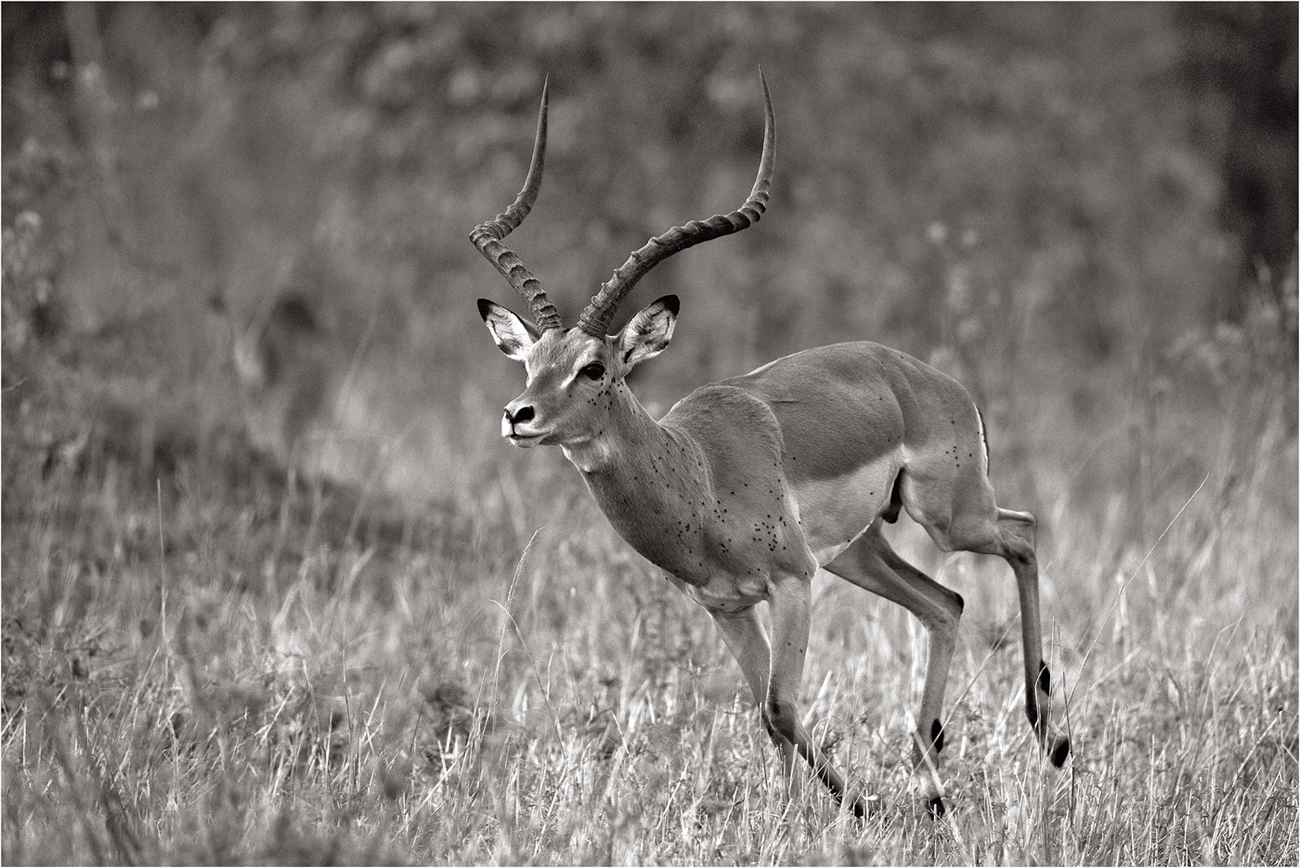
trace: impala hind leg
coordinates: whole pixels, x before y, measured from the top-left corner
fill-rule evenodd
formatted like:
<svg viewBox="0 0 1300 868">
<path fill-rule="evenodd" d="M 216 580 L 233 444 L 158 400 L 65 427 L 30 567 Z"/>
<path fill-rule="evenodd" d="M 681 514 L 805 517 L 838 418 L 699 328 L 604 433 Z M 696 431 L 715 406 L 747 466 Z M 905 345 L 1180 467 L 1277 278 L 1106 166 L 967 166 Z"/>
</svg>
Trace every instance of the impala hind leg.
<svg viewBox="0 0 1300 868">
<path fill-rule="evenodd" d="M 984 555 L 996 555 L 1010 565 L 1021 602 L 1021 637 L 1024 648 L 1024 712 L 1053 764 L 1060 768 L 1070 756 L 1070 739 L 1054 732 L 1049 710 L 1052 705 L 1052 676 L 1043 658 L 1043 632 L 1039 612 L 1039 563 L 1034 548 L 1037 523 L 1031 514 L 997 507 L 987 478 L 979 477 L 974 485 L 954 487 L 952 499 L 945 503 L 935 499 L 928 503 L 923 486 L 910 486 L 905 476 L 901 495 L 908 513 L 926 529 L 935 543 L 945 551 L 962 550 Z"/>
<path fill-rule="evenodd" d="M 1021 613 L 1026 693 L 1026 714 L 1042 746 L 1055 766 L 1062 766 L 1070 753 L 1069 739 L 1054 732 L 1050 718 L 1050 673 L 1042 655 L 1042 636 L 1039 603 L 1038 570 L 1035 548 L 1036 521 L 1030 513 L 997 508 L 992 488 L 985 476 L 966 471 L 946 477 L 924 476 L 914 468 L 900 477 L 902 502 L 909 515 L 925 528 L 937 546 L 944 551 L 960 550 L 1000 556 L 1011 566 L 1016 579 Z"/>
<path fill-rule="evenodd" d="M 918 789 L 927 809 L 937 817 L 945 812 L 941 785 L 937 776 L 944 735 L 941 713 L 963 602 L 959 594 L 939 584 L 896 554 L 882 535 L 879 523 L 873 523 L 866 533 L 824 568 L 830 572 L 905 608 L 916 616 L 929 632 L 930 640 L 925 680 L 912 753 Z"/>
<path fill-rule="evenodd" d="M 987 547 L 971 549 L 1001 556 L 1012 567 L 1017 583 L 1021 613 L 1026 689 L 1026 714 L 1044 749 L 1048 751 L 1053 765 L 1061 767 L 1070 754 L 1070 743 L 1068 737 L 1055 732 L 1051 720 L 1051 674 L 1042 656 L 1042 639 L 1037 562 L 1035 549 L 1036 519 L 1029 513 L 998 508 L 995 542 Z"/>
</svg>

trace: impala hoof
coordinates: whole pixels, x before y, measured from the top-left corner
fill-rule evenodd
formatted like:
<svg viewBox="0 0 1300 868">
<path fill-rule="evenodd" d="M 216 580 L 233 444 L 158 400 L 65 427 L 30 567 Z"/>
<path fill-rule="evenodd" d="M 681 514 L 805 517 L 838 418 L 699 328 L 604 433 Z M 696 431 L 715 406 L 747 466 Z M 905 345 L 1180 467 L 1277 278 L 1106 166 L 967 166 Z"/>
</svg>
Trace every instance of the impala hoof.
<svg viewBox="0 0 1300 868">
<path fill-rule="evenodd" d="M 913 808 L 914 816 L 919 817 L 923 814 L 931 820 L 938 820 L 943 818 L 946 813 L 946 805 L 943 788 L 932 776 L 926 775 L 913 781 Z"/>
<path fill-rule="evenodd" d="M 1058 768 L 1063 767 L 1071 752 L 1071 745 L 1068 737 L 1058 737 L 1053 744 L 1050 753 L 1050 759 L 1053 765 Z"/>
<path fill-rule="evenodd" d="M 869 795 L 852 799 L 850 803 L 850 807 L 855 817 L 860 820 L 864 820 L 870 816 L 877 815 L 881 812 L 883 805 L 881 797 L 877 794 Z"/>
<path fill-rule="evenodd" d="M 847 805 L 857 820 L 865 820 L 869 817 L 879 815 L 884 807 L 881 795 L 875 794 L 846 799 Z"/>
</svg>

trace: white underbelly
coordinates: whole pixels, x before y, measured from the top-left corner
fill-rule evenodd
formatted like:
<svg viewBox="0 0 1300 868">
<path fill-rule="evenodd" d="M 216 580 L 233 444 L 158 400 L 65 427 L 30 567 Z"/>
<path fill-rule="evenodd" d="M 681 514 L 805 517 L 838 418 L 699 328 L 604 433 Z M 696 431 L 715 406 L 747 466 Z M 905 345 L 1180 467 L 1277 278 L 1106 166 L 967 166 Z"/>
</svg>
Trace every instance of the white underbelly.
<svg viewBox="0 0 1300 868">
<path fill-rule="evenodd" d="M 801 526 L 806 543 L 820 566 L 826 565 L 858 539 L 887 506 L 895 479 L 902 464 L 901 456 L 895 451 L 837 477 L 802 482 L 795 490 Z"/>
</svg>

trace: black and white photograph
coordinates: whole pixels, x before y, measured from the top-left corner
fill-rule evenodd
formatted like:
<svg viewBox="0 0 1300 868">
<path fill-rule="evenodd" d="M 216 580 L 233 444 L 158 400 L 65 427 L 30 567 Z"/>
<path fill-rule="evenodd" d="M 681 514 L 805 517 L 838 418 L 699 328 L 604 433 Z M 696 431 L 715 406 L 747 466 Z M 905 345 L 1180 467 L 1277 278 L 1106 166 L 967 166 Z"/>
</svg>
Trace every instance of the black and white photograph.
<svg viewBox="0 0 1300 868">
<path fill-rule="evenodd" d="M 17 865 L 1292 865 L 1300 861 L 1300 375 L 1297 329 L 1297 3 L 4 2 L 2 50 L 2 589 L 0 862 Z"/>
</svg>

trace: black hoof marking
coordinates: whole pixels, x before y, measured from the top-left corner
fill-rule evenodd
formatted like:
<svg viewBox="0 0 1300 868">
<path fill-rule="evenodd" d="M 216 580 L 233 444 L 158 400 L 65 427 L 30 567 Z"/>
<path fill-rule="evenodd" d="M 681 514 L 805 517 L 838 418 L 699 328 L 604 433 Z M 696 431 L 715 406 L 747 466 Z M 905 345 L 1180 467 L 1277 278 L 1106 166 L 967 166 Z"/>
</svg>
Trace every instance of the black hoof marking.
<svg viewBox="0 0 1300 868">
<path fill-rule="evenodd" d="M 856 819 L 865 821 L 868 817 L 878 813 L 882 807 L 882 802 L 880 796 L 875 794 L 865 797 L 865 804 L 864 799 L 858 798 L 851 799 L 851 809 Z"/>
<path fill-rule="evenodd" d="M 946 813 L 946 807 L 942 798 L 937 796 L 927 800 L 927 812 L 932 820 L 938 820 L 943 818 Z"/>
<path fill-rule="evenodd" d="M 1027 690 L 1026 705 L 1026 714 L 1031 728 L 1038 729 L 1040 717 L 1038 708 L 1037 699 L 1032 688 Z"/>
<path fill-rule="evenodd" d="M 1058 768 L 1062 767 L 1069 756 L 1071 751 L 1071 747 L 1069 739 L 1065 737 L 1060 737 L 1055 743 L 1050 754 L 1050 758 L 1053 765 Z"/>
</svg>

